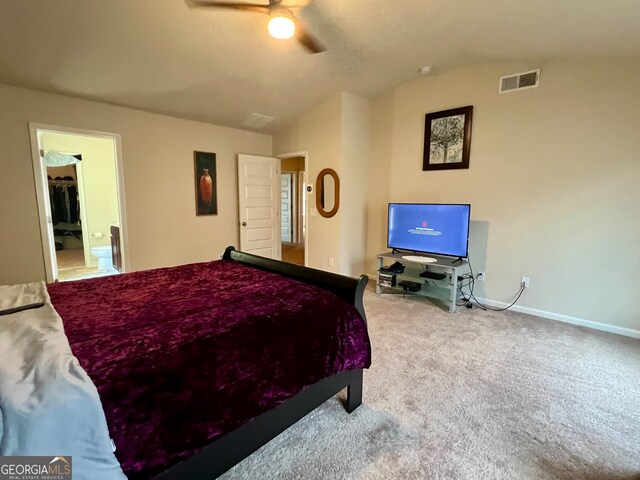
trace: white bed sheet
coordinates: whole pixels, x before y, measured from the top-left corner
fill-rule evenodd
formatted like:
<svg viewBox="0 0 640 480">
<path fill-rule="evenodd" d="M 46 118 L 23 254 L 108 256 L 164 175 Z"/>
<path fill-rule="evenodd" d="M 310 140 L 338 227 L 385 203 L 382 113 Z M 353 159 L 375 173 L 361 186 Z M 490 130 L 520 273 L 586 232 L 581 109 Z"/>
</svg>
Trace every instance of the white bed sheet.
<svg viewBox="0 0 640 480">
<path fill-rule="evenodd" d="M 125 477 L 114 455 L 102 406 L 95 386 L 72 353 L 59 316 L 52 305 L 44 282 L 0 287 L 0 311 L 43 302 L 44 306 L 0 316 L 0 455 L 43 456 L 71 456 L 74 480 L 119 480 Z"/>
</svg>

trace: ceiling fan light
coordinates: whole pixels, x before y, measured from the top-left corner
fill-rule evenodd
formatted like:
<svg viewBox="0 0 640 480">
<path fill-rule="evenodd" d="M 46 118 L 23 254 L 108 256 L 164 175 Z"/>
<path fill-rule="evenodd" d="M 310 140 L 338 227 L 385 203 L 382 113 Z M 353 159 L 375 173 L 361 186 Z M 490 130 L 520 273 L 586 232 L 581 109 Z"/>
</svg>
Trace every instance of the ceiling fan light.
<svg viewBox="0 0 640 480">
<path fill-rule="evenodd" d="M 280 12 L 271 16 L 268 23 L 268 31 L 271 36 L 278 39 L 289 39 L 293 37 L 295 32 L 296 27 L 295 23 L 291 17 L 285 13 L 280 13 Z"/>
</svg>

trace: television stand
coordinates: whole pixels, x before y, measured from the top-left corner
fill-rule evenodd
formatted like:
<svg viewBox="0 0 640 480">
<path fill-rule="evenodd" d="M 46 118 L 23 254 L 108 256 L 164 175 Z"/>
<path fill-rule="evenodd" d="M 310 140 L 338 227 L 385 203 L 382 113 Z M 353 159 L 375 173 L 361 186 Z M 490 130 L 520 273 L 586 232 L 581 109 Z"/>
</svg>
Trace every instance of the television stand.
<svg viewBox="0 0 640 480">
<path fill-rule="evenodd" d="M 376 287 L 376 294 L 395 292 L 406 293 L 404 287 L 397 284 L 402 280 L 420 283 L 421 289 L 412 293 L 429 299 L 439 306 L 451 313 L 455 313 L 457 301 L 459 297 L 457 277 L 469 271 L 468 263 L 462 258 L 445 257 L 429 254 L 428 256 L 436 259 L 436 262 L 428 263 L 414 262 L 402 258 L 405 254 L 397 252 L 387 252 L 377 255 L 377 265 L 378 269 Z M 394 274 L 395 285 L 388 281 L 389 273 L 385 272 L 381 277 L 379 269 L 400 261 L 405 267 L 404 272 Z M 427 271 L 433 274 L 445 274 L 443 279 L 421 277 L 420 273 Z M 432 275 L 432 277 L 440 277 L 443 275 Z"/>
</svg>

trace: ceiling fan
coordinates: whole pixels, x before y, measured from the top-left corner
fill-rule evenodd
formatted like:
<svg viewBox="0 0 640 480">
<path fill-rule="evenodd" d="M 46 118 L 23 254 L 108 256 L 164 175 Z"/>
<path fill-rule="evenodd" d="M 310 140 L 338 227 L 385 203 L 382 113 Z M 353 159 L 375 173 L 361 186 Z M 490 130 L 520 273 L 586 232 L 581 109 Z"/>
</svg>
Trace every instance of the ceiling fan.
<svg viewBox="0 0 640 480">
<path fill-rule="evenodd" d="M 268 5 L 236 2 L 228 2 L 216 0 L 186 0 L 188 5 L 192 7 L 215 8 L 246 11 L 265 14 L 270 17 L 268 27 L 269 34 L 273 37 L 281 39 L 286 39 L 291 38 L 295 35 L 296 39 L 312 54 L 319 53 L 325 51 L 324 47 L 314 38 L 310 35 L 302 25 L 299 19 L 295 17 L 291 9 L 297 7 L 289 7 L 282 5 L 282 0 L 269 0 Z"/>
</svg>

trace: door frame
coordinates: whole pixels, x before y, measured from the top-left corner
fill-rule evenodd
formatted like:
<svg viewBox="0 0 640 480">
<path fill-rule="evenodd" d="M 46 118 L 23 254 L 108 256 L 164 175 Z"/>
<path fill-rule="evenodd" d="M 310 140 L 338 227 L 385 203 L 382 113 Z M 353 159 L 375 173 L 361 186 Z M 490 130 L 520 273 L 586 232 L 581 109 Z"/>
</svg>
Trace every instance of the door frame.
<svg viewBox="0 0 640 480">
<path fill-rule="evenodd" d="M 309 153 L 305 150 L 297 151 L 273 155 L 280 160 L 297 157 L 304 157 L 305 160 L 304 165 L 304 170 L 307 180 L 307 185 L 312 185 L 309 181 Z M 307 266 L 309 265 L 308 255 L 309 249 L 310 225 L 309 218 L 309 207 L 310 203 L 307 196 L 307 201 L 304 202 L 305 207 L 304 214 L 306 221 L 306 229 L 304 237 L 304 265 Z M 313 198 L 314 192 L 304 192 L 304 194 Z"/>
<path fill-rule="evenodd" d="M 297 232 L 297 214 L 298 214 L 296 202 L 297 202 L 298 193 L 294 190 L 297 188 L 297 172 L 293 171 L 281 171 L 281 175 L 289 175 L 291 195 L 289 200 L 290 208 L 290 217 L 291 239 L 291 243 L 298 243 Z M 282 217 L 282 211 L 281 213 L 281 219 Z"/>
<path fill-rule="evenodd" d="M 48 227 L 51 216 L 49 201 L 47 175 L 40 153 L 40 141 L 39 132 L 48 132 L 91 137 L 105 138 L 113 140 L 116 159 L 116 176 L 120 230 L 122 269 L 123 273 L 128 271 L 129 248 L 124 181 L 124 172 L 121 142 L 121 134 L 46 124 L 34 122 L 28 122 L 29 129 L 36 196 L 38 210 L 42 250 L 45 268 L 46 281 L 50 283 L 57 280 L 57 262 L 55 252 L 55 245 L 52 229 Z"/>
<path fill-rule="evenodd" d="M 76 181 L 80 207 L 80 213 L 79 217 L 82 222 L 83 246 L 86 267 L 90 267 L 92 262 L 90 250 L 90 233 L 88 227 L 88 222 L 83 220 L 84 213 L 87 212 L 84 180 L 84 176 L 82 162 L 75 164 L 77 177 Z M 45 170 L 47 170 L 45 165 Z"/>
<path fill-rule="evenodd" d="M 296 221 L 298 221 L 302 215 L 300 214 L 303 210 L 303 206 L 306 205 L 306 193 L 305 188 L 307 176 L 305 171 L 297 171 L 297 201 L 296 208 L 298 213 Z M 298 243 L 300 243 L 300 239 L 304 239 L 305 234 L 304 230 L 304 226 L 303 222 L 298 222 L 296 235 Z"/>
</svg>

